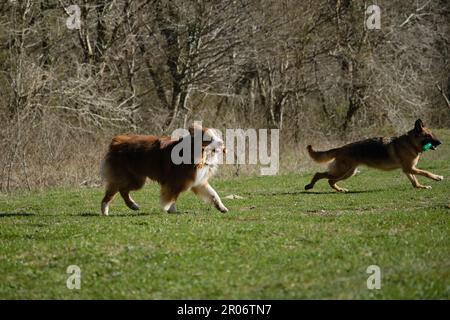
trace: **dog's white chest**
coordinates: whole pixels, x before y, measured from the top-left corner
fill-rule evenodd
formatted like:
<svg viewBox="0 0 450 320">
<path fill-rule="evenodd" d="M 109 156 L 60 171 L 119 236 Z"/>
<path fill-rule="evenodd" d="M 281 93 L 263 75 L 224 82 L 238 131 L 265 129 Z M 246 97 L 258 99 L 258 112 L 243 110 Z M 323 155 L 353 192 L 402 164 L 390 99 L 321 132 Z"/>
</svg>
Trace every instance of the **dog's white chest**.
<svg viewBox="0 0 450 320">
<path fill-rule="evenodd" d="M 202 184 L 206 182 L 207 181 L 209 177 L 209 173 L 210 169 L 208 165 L 206 165 L 201 168 L 198 168 L 196 172 L 196 176 L 193 186 L 197 186 Z"/>
</svg>

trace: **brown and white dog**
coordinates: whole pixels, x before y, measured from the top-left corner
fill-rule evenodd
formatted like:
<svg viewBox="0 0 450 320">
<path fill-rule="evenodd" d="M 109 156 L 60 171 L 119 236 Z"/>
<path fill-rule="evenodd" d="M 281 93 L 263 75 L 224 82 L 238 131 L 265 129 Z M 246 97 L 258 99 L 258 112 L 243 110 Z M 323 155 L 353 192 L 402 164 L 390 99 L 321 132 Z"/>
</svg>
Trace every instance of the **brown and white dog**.
<svg viewBox="0 0 450 320">
<path fill-rule="evenodd" d="M 226 152 L 223 141 L 214 130 L 195 125 L 189 128 L 189 134 L 174 140 L 167 136 L 139 135 L 118 135 L 113 138 L 103 162 L 101 172 L 106 184 L 106 192 L 101 204 L 101 213 L 108 216 L 109 204 L 118 191 L 129 208 L 137 211 L 139 207 L 130 196 L 130 191 L 137 190 L 143 187 L 147 178 L 159 183 L 161 187 L 160 199 L 162 208 L 167 212 L 176 212 L 176 201 L 180 193 L 190 189 L 201 198 L 213 204 L 220 211 L 224 213 L 229 211 L 223 204 L 218 194 L 207 181 L 217 171 L 220 153 Z M 190 161 L 177 164 L 173 162 L 172 153 L 174 148 L 180 149 L 180 142 L 191 146 Z M 194 148 L 194 141 L 201 141 L 200 148 Z M 182 154 L 187 149 L 182 149 Z"/>
</svg>

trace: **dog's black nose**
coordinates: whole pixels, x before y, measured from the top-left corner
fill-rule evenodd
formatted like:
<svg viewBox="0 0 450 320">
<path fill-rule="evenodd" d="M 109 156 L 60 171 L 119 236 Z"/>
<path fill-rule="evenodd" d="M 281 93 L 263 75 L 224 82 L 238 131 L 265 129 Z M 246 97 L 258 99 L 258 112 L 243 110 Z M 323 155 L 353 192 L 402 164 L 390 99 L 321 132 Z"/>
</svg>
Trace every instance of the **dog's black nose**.
<svg viewBox="0 0 450 320">
<path fill-rule="evenodd" d="M 435 140 L 435 141 L 434 145 L 437 146 L 441 144 L 442 144 L 439 140 Z"/>
</svg>

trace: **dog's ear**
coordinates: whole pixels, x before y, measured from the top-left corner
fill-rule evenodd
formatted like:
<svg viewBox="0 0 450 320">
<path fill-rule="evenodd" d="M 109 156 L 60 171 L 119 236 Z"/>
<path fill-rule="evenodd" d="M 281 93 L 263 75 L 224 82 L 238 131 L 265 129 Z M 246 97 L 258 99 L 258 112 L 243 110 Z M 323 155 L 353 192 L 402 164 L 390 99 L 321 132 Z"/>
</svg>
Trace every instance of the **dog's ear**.
<svg viewBox="0 0 450 320">
<path fill-rule="evenodd" d="M 188 130 L 191 135 L 198 134 L 198 133 L 202 133 L 202 134 L 208 130 L 209 129 L 205 127 L 200 124 L 194 122 L 193 124 L 188 127 Z"/>
<path fill-rule="evenodd" d="M 415 123 L 415 131 L 419 133 L 423 131 L 424 124 L 423 123 L 421 119 L 417 119 Z"/>
<path fill-rule="evenodd" d="M 198 133 L 202 131 L 202 126 L 199 125 L 194 123 L 194 124 L 189 126 L 188 130 L 190 134 L 191 135 L 195 135 L 193 134 Z"/>
<path fill-rule="evenodd" d="M 189 126 L 188 130 L 192 138 L 196 137 L 200 137 L 202 145 L 202 148 L 210 144 L 211 143 L 211 139 L 207 139 L 210 137 L 204 134 L 208 129 L 198 124 L 194 123 L 193 125 Z"/>
</svg>

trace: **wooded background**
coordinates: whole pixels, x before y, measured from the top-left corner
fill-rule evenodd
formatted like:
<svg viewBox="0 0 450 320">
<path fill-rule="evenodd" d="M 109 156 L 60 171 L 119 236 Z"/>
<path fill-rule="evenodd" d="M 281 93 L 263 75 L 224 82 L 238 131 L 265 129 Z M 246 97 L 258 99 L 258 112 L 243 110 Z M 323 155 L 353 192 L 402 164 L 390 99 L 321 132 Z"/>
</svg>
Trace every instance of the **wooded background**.
<svg viewBox="0 0 450 320">
<path fill-rule="evenodd" d="M 95 1 L 39 0 L 0 0 L 0 192 L 6 192 L 19 188 L 31 189 L 57 185 L 88 184 L 98 179 L 98 164 L 112 135 L 122 133 L 170 134 L 173 129 L 184 127 L 195 120 L 202 120 L 205 126 L 220 128 L 280 128 L 283 145 L 301 147 L 312 141 L 347 141 L 373 134 L 405 132 L 419 116 L 432 128 L 450 127 L 450 111 L 443 96 L 450 96 L 450 2 L 446 0 L 386 0 L 382 1 L 322 0 L 231 0 L 217 1 L 195 0 L 99 0 Z M 381 30 L 369 30 L 365 27 L 366 7 L 375 3 L 381 7 Z M 79 30 L 67 29 L 68 7 L 74 4 L 81 8 L 81 26 Z"/>
</svg>

